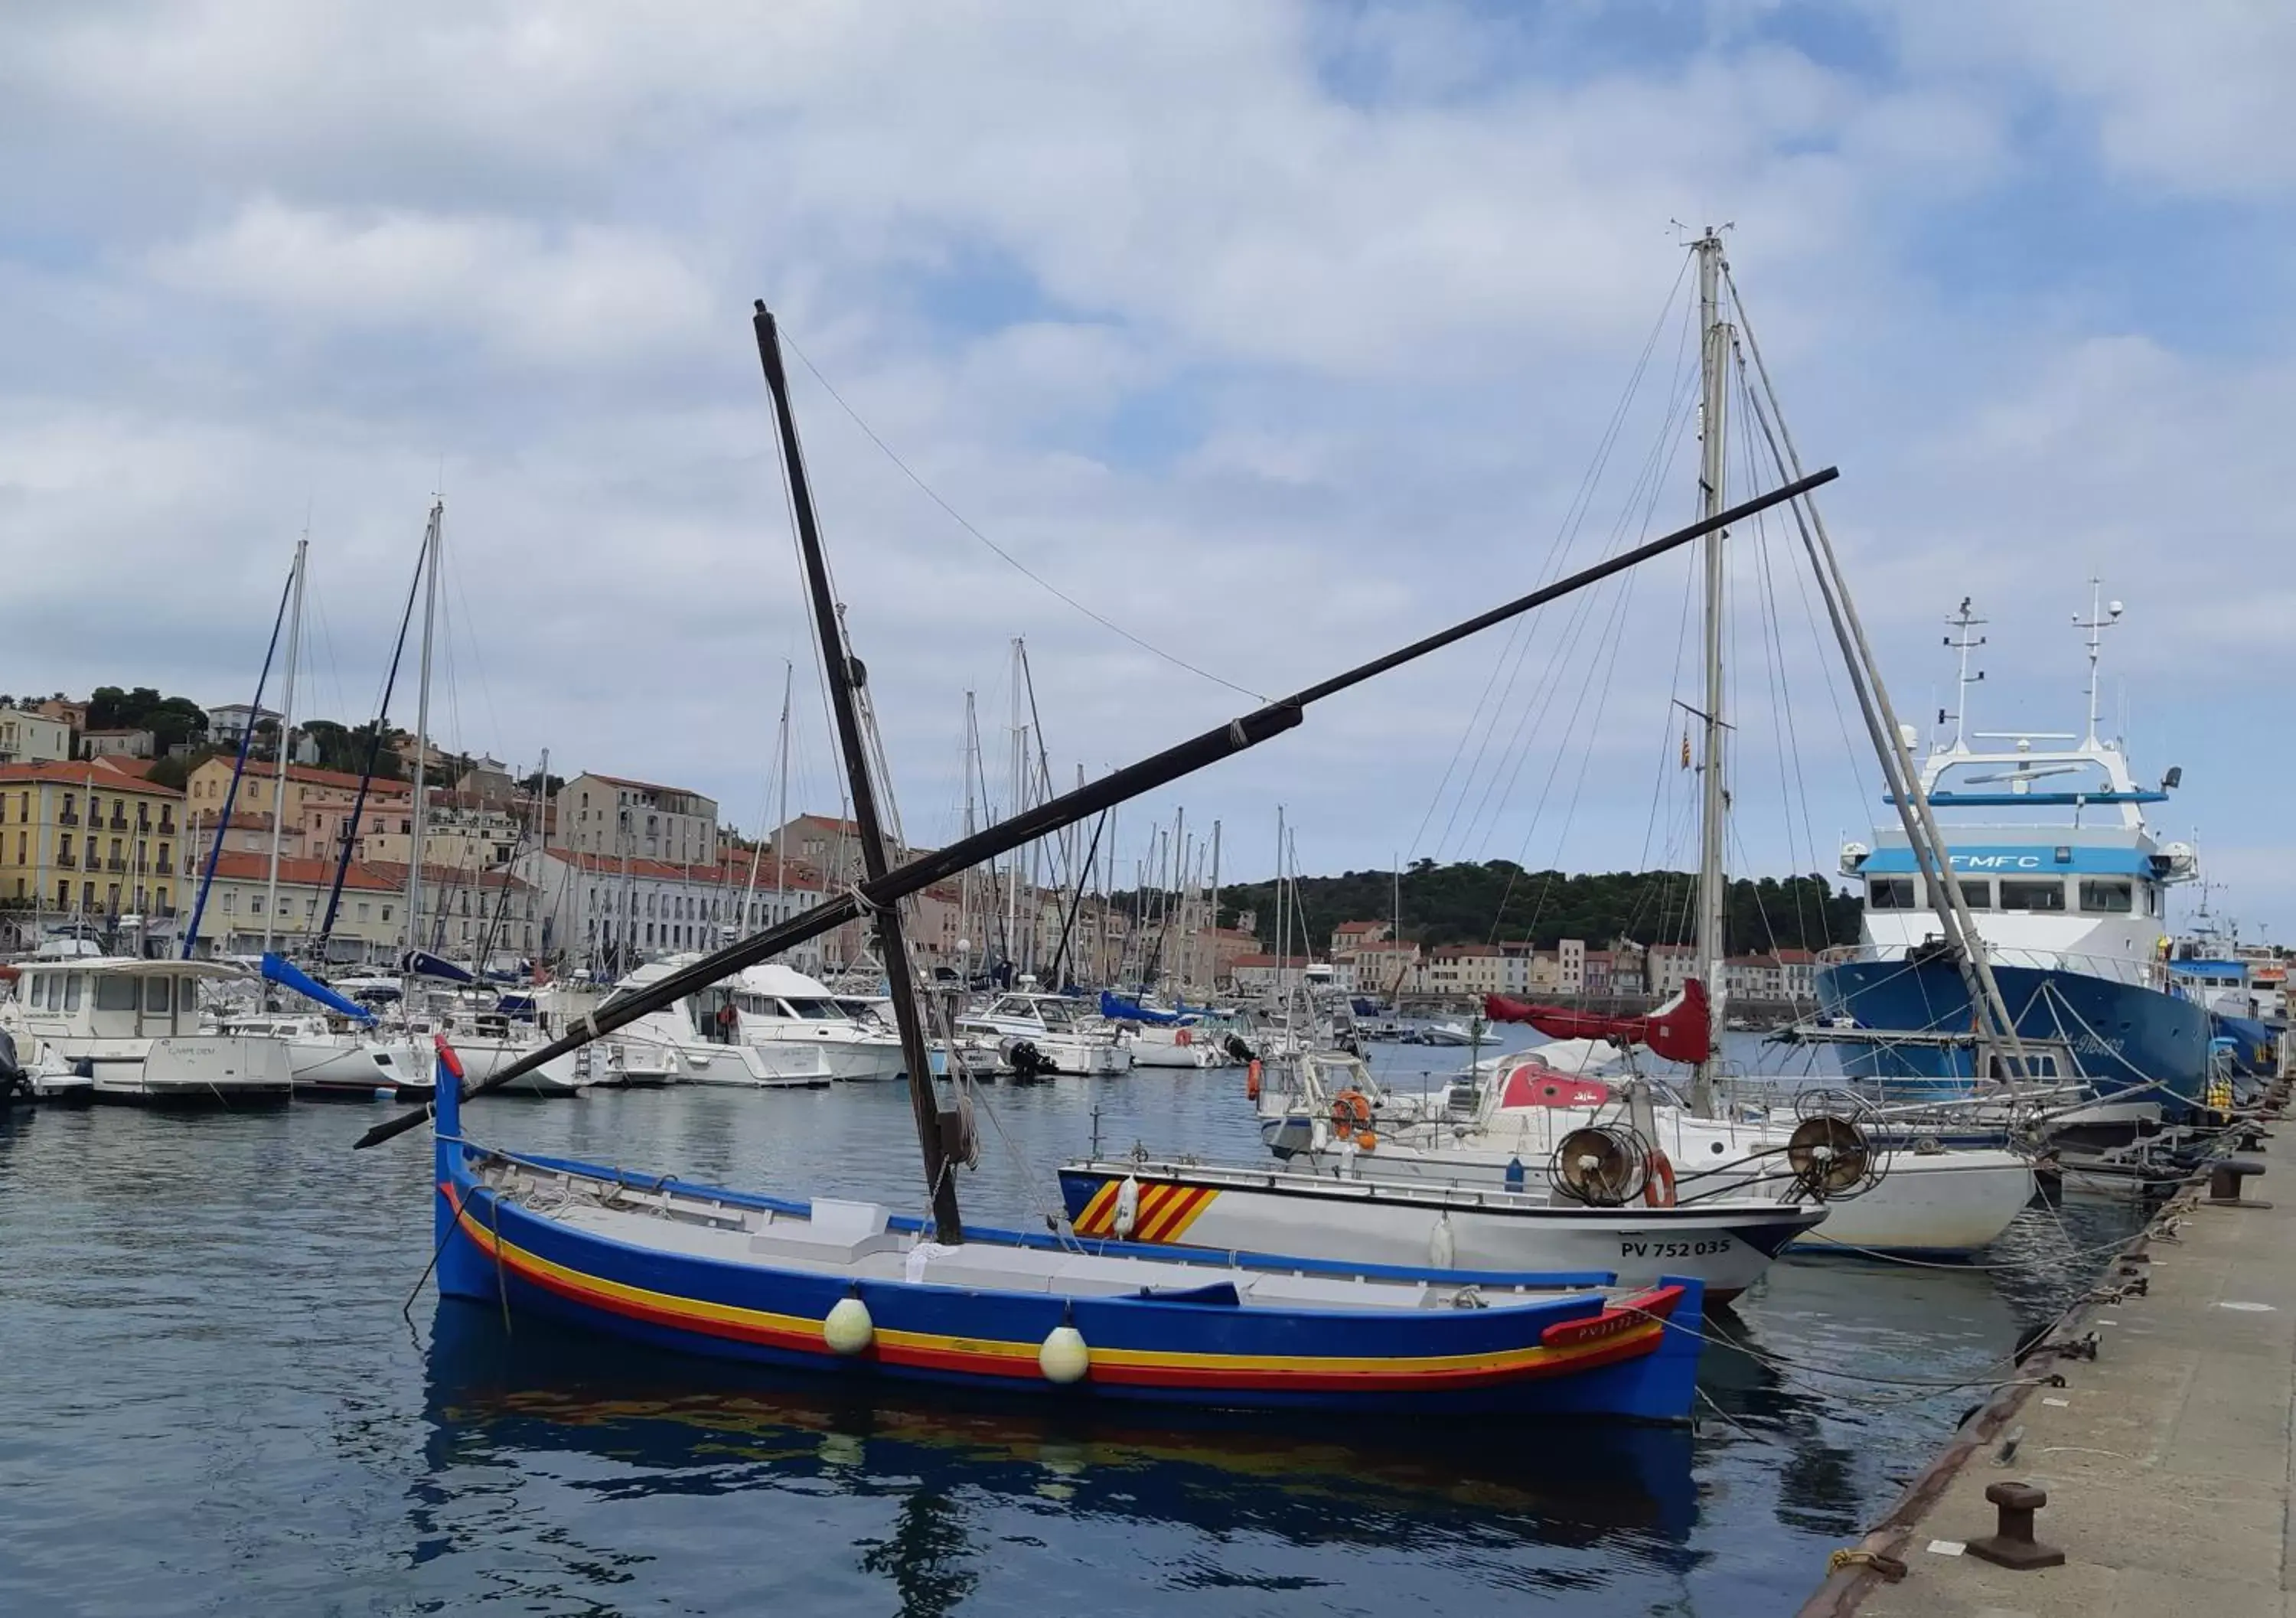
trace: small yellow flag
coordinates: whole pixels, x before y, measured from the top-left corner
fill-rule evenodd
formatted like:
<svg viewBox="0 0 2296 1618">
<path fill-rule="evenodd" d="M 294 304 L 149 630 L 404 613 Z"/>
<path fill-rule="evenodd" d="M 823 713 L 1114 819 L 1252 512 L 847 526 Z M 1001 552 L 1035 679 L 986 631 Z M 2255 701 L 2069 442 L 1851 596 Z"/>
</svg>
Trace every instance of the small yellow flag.
<svg viewBox="0 0 2296 1618">
<path fill-rule="evenodd" d="M 1681 768 L 1687 769 L 1691 768 L 1693 763 L 1693 757 L 1689 733 L 1686 727 L 1683 734 L 1681 751 Z"/>
</svg>

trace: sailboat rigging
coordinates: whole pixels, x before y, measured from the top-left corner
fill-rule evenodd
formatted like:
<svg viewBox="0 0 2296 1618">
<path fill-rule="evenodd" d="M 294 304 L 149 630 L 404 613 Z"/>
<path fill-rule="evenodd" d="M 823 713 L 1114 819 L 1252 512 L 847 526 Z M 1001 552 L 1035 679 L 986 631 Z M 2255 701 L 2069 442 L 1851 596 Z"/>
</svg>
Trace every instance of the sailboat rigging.
<svg viewBox="0 0 2296 1618">
<path fill-rule="evenodd" d="M 921 854 L 771 928 L 715 952 L 581 1019 L 576 1030 L 526 1055 L 470 1089 L 464 1099 L 489 1092 L 645 1014 L 919 891 L 1259 744 L 1303 723 L 1307 707 L 1686 545 L 1715 529 L 1799 497 L 1840 477 L 1838 468 L 1827 467 L 1628 550 L 1260 707 L 931 853 Z M 422 1125 L 432 1114 L 428 1105 L 373 1127 L 356 1144 L 367 1148 Z"/>
</svg>

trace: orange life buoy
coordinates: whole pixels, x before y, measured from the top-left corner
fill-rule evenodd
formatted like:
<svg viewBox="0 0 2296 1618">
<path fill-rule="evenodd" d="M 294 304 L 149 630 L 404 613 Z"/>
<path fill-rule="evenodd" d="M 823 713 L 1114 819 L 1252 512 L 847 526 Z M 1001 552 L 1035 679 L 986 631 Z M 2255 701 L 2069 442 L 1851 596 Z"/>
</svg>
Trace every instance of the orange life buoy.
<svg viewBox="0 0 2296 1618">
<path fill-rule="evenodd" d="M 1177 1047 L 1192 1047 L 1193 1042 L 1193 1034 L 1191 1030 L 1185 1027 L 1180 1027 L 1176 1030 L 1174 1042 Z"/>
<path fill-rule="evenodd" d="M 1645 1204 L 1653 1207 L 1673 1207 L 1677 1202 L 1677 1175 L 1671 1162 L 1662 1151 L 1653 1150 L 1651 1154 L 1643 1195 Z"/>
<path fill-rule="evenodd" d="M 1351 1088 L 1339 1093 L 1332 1104 L 1331 1113 L 1336 1132 L 1343 1138 L 1357 1129 L 1368 1129 L 1372 1117 L 1372 1109 L 1367 1098 L 1360 1091 Z"/>
<path fill-rule="evenodd" d="M 1255 1101 L 1259 1099 L 1261 1088 L 1262 1071 L 1261 1062 L 1254 1058 L 1247 1064 L 1247 1098 Z"/>
<path fill-rule="evenodd" d="M 1376 1150 L 1378 1144 L 1378 1138 L 1375 1133 L 1366 1128 L 1357 1131 L 1354 1141 L 1359 1151 L 1369 1152 Z"/>
</svg>

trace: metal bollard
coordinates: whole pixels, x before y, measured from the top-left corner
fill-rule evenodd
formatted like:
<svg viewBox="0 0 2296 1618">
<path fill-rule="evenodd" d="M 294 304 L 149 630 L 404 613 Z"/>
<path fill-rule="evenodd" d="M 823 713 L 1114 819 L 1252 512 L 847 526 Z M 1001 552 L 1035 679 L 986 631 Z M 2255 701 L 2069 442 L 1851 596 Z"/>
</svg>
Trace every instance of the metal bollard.
<svg viewBox="0 0 2296 1618">
<path fill-rule="evenodd" d="M 2271 1204 L 2243 1198 L 2243 1179 L 2266 1173 L 2266 1165 L 2251 1159 L 2227 1158 L 2216 1162 L 2210 1171 L 2206 1206 L 2265 1208 Z"/>
<path fill-rule="evenodd" d="M 1985 1498 L 1997 1507 L 1997 1526 L 1995 1534 L 1966 1542 L 1966 1553 L 2006 1568 L 2021 1571 L 2062 1565 L 2066 1561 L 2063 1551 L 2038 1543 L 2033 1537 L 2034 1514 L 2047 1504 L 2046 1491 L 2024 1482 L 2005 1482 L 1988 1486 Z"/>
</svg>

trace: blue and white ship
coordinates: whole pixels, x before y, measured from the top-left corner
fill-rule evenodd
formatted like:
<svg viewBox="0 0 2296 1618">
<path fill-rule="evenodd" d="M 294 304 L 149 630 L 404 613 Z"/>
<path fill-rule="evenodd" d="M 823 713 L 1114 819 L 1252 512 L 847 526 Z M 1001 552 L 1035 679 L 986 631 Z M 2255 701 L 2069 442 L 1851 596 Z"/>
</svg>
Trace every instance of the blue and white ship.
<svg viewBox="0 0 2296 1618">
<path fill-rule="evenodd" d="M 1944 834 L 1948 861 L 2020 1039 L 2035 1042 L 2027 1073 L 2044 1081 L 2085 1081 L 2102 1096 L 2143 1096 L 2172 1118 L 2206 1101 L 2211 1072 L 2211 1010 L 2177 981 L 2166 946 L 2169 890 L 2199 876 L 2197 856 L 2188 842 L 2158 841 L 2144 810 L 2168 801 L 2182 773 L 2171 768 L 2155 786 L 2140 786 L 2120 741 L 2099 736 L 2096 673 L 2102 634 L 2123 612 L 2117 601 L 2075 622 L 2088 632 L 2089 712 L 2087 734 L 1964 731 L 1963 717 L 1940 715 L 1940 735 L 1922 767 L 1920 783 Z M 1904 833 L 1893 825 L 1842 850 L 1841 872 L 1865 886 L 1862 942 L 1822 959 L 1815 986 L 1822 1014 L 1833 1027 L 1864 1031 L 1839 1047 L 1851 1075 L 1957 1090 L 2005 1073 L 1976 1072 L 1981 1048 L 1970 996 Z M 1965 599 L 1956 618 L 1964 714 L 1974 680 L 1967 669 L 1975 620 Z"/>
</svg>

